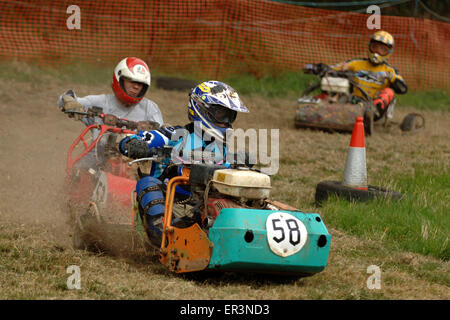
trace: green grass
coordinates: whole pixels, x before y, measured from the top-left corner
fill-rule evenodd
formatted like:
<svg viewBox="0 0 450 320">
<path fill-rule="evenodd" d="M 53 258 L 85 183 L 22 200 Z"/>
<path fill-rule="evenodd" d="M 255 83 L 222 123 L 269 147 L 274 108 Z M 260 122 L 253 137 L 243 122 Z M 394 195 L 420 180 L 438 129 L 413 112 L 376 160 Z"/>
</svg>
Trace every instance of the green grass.
<svg viewBox="0 0 450 320">
<path fill-rule="evenodd" d="M 4 61 L 0 61 L 0 78 L 27 83 L 35 82 L 52 81 L 58 80 L 60 82 L 73 82 L 83 84 L 103 84 L 111 80 L 113 69 L 113 67 L 101 65 L 102 64 L 92 65 L 80 62 L 75 62 L 70 64 L 54 65 L 35 63 L 20 62 L 16 60 L 12 61 Z"/>
<path fill-rule="evenodd" d="M 431 90 L 429 91 L 411 91 L 404 95 L 397 95 L 398 103 L 399 106 L 413 106 L 419 109 L 424 110 L 443 110 L 450 111 L 450 91 Z"/>
<path fill-rule="evenodd" d="M 248 74 L 234 76 L 225 78 L 223 81 L 227 83 L 237 90 L 240 94 L 259 94 L 268 97 L 287 97 L 298 98 L 307 87 L 310 82 L 317 82 L 317 77 L 303 74 L 299 69 L 299 72 L 288 72 L 280 74 L 276 77 L 269 75 L 264 76 L 260 79 Z"/>
<path fill-rule="evenodd" d="M 73 82 L 83 84 L 105 84 L 111 81 L 113 66 L 107 65 L 103 63 L 95 64 L 89 64 L 79 61 L 75 61 L 61 65 L 45 65 L 37 63 L 30 63 L 15 61 L 10 61 L 2 60 L 0 63 L 0 78 L 26 82 L 38 82 L 44 79 L 57 79 L 61 82 Z M 216 79 L 228 83 L 240 93 L 245 95 L 256 94 L 271 98 L 278 97 L 297 99 L 310 83 L 314 83 L 318 80 L 315 76 L 303 74 L 300 70 L 297 72 L 287 72 L 281 73 L 276 76 L 270 75 L 266 75 L 259 78 L 249 74 L 238 75 L 227 77 L 223 79 Z M 429 91 L 411 91 L 404 95 L 397 95 L 399 107 L 406 106 L 415 107 L 422 110 L 450 110 L 450 91 L 431 90 Z M 152 77 L 165 76 L 184 78 L 200 82 L 207 80 L 188 75 L 169 73 L 156 69 L 152 69 Z"/>
<path fill-rule="evenodd" d="M 395 187 L 388 187 L 401 192 L 405 197 L 399 202 L 378 199 L 367 203 L 349 202 L 335 198 L 330 198 L 323 209 L 326 222 L 331 226 L 360 237 L 381 241 L 387 245 L 402 250 L 433 256 L 448 262 L 450 255 L 449 238 L 450 230 L 450 220 L 448 216 L 450 197 L 449 193 L 450 177 L 448 167 L 440 166 L 434 168 L 415 168 L 415 174 L 397 177 Z M 381 179 L 376 185 L 383 185 Z"/>
<path fill-rule="evenodd" d="M 259 94 L 268 97 L 288 97 L 294 99 L 299 98 L 302 92 L 308 87 L 309 83 L 316 83 L 318 79 L 314 76 L 302 74 L 300 70 L 297 72 L 288 72 L 280 74 L 276 77 L 268 75 L 258 79 L 250 75 L 238 75 L 224 79 L 224 81 L 236 89 L 239 93 L 246 94 Z M 411 91 L 404 95 L 396 95 L 398 102 L 398 107 L 408 106 L 417 108 L 421 110 L 439 110 L 450 111 L 450 91 L 438 90 L 423 91 L 417 90 Z"/>
<path fill-rule="evenodd" d="M 5 79 L 28 83 L 37 82 L 41 82 L 46 79 L 50 81 L 67 82 L 90 85 L 103 85 L 111 82 L 113 73 L 114 65 L 96 64 L 88 64 L 84 62 L 76 61 L 61 65 L 52 65 L 37 63 L 29 63 L 25 62 L 0 60 L 0 79 Z M 151 69 L 152 81 L 159 76 L 176 77 L 186 79 L 191 79 L 200 83 L 204 80 L 193 77 L 195 76 L 178 73 L 169 73 L 155 69 Z"/>
<path fill-rule="evenodd" d="M 299 72 L 289 72 L 283 73 L 275 77 L 270 75 L 265 76 L 259 79 L 251 75 L 238 75 L 226 78 L 223 81 L 229 84 L 236 89 L 239 93 L 246 94 L 259 94 L 268 97 L 288 97 L 294 99 L 299 98 L 302 92 L 308 87 L 309 83 L 316 83 L 318 79 L 314 76 L 302 74 L 300 70 Z M 417 90 L 411 91 L 404 95 L 396 95 L 398 102 L 398 107 L 403 107 L 405 106 L 414 107 L 421 110 L 439 110 L 450 111 L 450 91 L 440 90 L 435 90 L 423 91 Z"/>
</svg>

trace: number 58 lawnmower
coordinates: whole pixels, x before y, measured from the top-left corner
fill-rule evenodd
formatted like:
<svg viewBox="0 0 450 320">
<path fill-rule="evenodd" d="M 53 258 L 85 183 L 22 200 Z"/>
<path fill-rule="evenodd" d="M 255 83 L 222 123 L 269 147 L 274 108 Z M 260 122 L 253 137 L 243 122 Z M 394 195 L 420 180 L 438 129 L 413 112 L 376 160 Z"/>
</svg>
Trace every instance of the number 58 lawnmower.
<svg viewBox="0 0 450 320">
<path fill-rule="evenodd" d="M 311 276 L 325 269 L 329 254 L 331 237 L 319 214 L 303 212 L 286 204 L 269 199 L 271 184 L 270 176 L 255 170 L 237 165 L 228 168 L 219 165 L 200 163 L 172 163 L 166 167 L 182 172 L 180 176 L 172 177 L 161 191 L 146 187 L 148 177 L 141 172 L 139 182 L 129 176 L 120 161 L 116 163 L 115 170 L 104 171 L 100 168 L 95 175 L 96 180 L 83 176 L 76 176 L 75 163 L 91 151 L 99 139 L 88 145 L 82 133 L 69 150 L 67 180 L 72 201 L 77 199 L 86 209 L 74 223 L 77 248 L 88 248 L 90 236 L 86 233 L 99 229 L 86 227 L 96 225 L 105 230 L 120 228 L 126 234 L 136 236 L 149 245 L 153 245 L 146 232 L 145 221 L 137 208 L 145 206 L 154 199 L 155 191 L 164 204 L 163 231 L 162 238 L 156 249 L 161 263 L 172 272 L 179 273 L 206 271 L 230 271 L 272 273 L 305 276 Z M 129 161 L 130 166 L 151 161 L 162 162 L 170 153 L 169 146 L 157 150 L 153 157 Z M 173 223 L 176 209 L 190 207 L 188 223 L 181 226 Z M 85 130 L 97 129 L 101 132 L 127 133 L 132 134 L 136 131 L 104 125 L 98 125 Z M 175 200 L 175 189 L 181 186 L 190 192 L 189 197 L 181 202 Z M 77 157 L 72 156 L 73 149 L 79 144 L 84 145 L 85 150 Z M 89 182 L 83 185 L 81 178 Z M 92 192 L 89 197 L 83 191 Z"/>
</svg>

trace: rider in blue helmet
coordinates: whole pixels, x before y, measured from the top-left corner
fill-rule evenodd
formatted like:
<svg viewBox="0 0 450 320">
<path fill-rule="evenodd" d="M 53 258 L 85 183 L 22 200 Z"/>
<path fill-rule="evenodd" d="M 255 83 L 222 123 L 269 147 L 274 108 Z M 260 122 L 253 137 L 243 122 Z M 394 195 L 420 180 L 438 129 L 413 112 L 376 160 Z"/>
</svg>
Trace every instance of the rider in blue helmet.
<svg viewBox="0 0 450 320">
<path fill-rule="evenodd" d="M 209 81 L 201 84 L 194 88 L 190 95 L 188 110 L 188 118 L 192 121 L 200 121 L 204 132 L 217 139 L 224 140 L 225 134 L 227 129 L 232 128 L 232 124 L 235 120 L 238 112 L 248 112 L 247 108 L 243 104 L 235 90 L 226 84 L 218 81 Z"/>
<path fill-rule="evenodd" d="M 172 153 L 161 163 L 153 162 L 149 175 L 140 179 L 137 184 L 136 191 L 139 204 L 139 212 L 150 240 L 156 247 L 161 245 L 162 218 L 164 214 L 164 203 L 165 185 L 170 178 L 181 173 L 180 169 L 174 171 L 174 167 L 169 165 L 170 161 L 193 163 L 197 158 L 192 159 L 193 152 L 200 151 L 201 155 L 210 154 L 214 163 L 229 167 L 226 161 L 226 131 L 232 128 L 232 124 L 235 120 L 238 112 L 249 112 L 234 89 L 225 83 L 217 81 L 206 81 L 195 87 L 189 95 L 188 117 L 191 122 L 184 126 L 168 127 L 163 127 L 157 130 L 147 131 L 139 131 L 137 135 L 133 135 L 125 138 L 119 143 L 119 150 L 122 154 L 131 158 L 141 158 L 153 156 L 155 152 L 165 146 L 173 147 Z M 189 190 L 179 186 L 176 190 L 177 199 L 186 199 L 189 195 Z M 208 162 L 202 155 L 201 162 Z M 174 219 L 173 224 L 178 223 Z"/>
</svg>

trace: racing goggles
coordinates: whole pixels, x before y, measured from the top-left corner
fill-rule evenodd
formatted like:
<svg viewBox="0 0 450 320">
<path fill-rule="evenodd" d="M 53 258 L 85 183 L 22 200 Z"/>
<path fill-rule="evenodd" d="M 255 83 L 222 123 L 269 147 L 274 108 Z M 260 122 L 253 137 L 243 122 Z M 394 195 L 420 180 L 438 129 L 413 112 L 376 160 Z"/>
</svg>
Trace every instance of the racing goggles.
<svg viewBox="0 0 450 320">
<path fill-rule="evenodd" d="M 386 44 L 382 42 L 372 40 L 370 43 L 369 47 L 371 52 L 376 53 L 377 53 L 381 56 L 384 56 L 390 53 L 392 48 Z"/>
<path fill-rule="evenodd" d="M 219 123 L 232 124 L 235 120 L 237 116 L 237 112 L 228 108 L 221 106 L 221 105 L 214 104 L 208 106 L 210 107 L 204 108 L 206 112 L 205 116 L 209 119 L 208 120 L 215 123 Z"/>
</svg>

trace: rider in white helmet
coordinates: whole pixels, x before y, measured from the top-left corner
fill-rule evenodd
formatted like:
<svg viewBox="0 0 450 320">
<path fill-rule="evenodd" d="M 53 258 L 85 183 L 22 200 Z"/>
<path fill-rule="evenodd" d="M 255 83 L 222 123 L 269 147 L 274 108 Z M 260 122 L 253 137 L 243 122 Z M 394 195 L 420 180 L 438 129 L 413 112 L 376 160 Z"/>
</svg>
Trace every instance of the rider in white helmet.
<svg viewBox="0 0 450 320">
<path fill-rule="evenodd" d="M 156 103 L 144 97 L 151 83 L 151 76 L 149 67 L 143 60 L 133 57 L 128 57 L 121 60 L 114 69 L 112 80 L 112 84 L 113 94 L 90 95 L 83 97 L 77 97 L 73 91 L 69 90 L 60 96 L 58 102 L 58 106 L 65 110 L 86 111 L 94 106 L 103 108 L 103 113 L 138 122 L 139 129 L 143 130 L 149 127 L 153 122 L 163 126 L 163 118 L 160 109 Z M 75 115 L 75 118 L 82 121 L 85 125 L 98 124 L 102 124 L 102 120 L 99 116 L 94 119 L 85 117 L 81 115 Z M 107 139 L 103 139 L 97 148 L 101 149 Z M 92 167 L 92 160 L 88 160 L 88 166 Z M 100 160 L 96 159 L 97 163 Z M 93 134 L 96 136 L 97 132 Z"/>
</svg>

